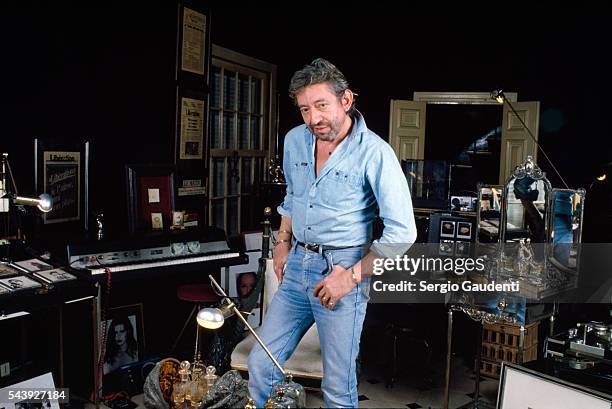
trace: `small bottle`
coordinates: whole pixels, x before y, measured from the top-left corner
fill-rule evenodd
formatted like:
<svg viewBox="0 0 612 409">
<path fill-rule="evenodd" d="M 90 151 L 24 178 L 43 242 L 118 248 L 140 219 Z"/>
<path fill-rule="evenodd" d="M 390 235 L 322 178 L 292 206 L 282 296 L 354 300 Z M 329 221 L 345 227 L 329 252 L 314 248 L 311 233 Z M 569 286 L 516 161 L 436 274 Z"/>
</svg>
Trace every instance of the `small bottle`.
<svg viewBox="0 0 612 409">
<path fill-rule="evenodd" d="M 216 383 L 218 379 L 218 376 L 214 373 L 216 372 L 216 368 L 211 365 L 206 367 L 206 373 L 203 378 L 204 378 L 204 394 L 208 393 L 208 392 Z"/>
<path fill-rule="evenodd" d="M 198 409 L 206 393 L 204 374 L 204 364 L 199 360 L 195 360 L 192 369 L 191 382 L 190 386 L 191 390 L 191 400 L 190 405 L 192 409 Z"/>
<path fill-rule="evenodd" d="M 182 361 L 179 368 L 179 374 L 180 378 L 179 382 L 175 383 L 173 387 L 172 395 L 172 399 L 175 409 L 179 409 L 184 407 L 186 401 L 191 399 L 191 392 L 190 377 L 191 373 L 190 368 L 190 363 L 187 361 Z"/>
</svg>

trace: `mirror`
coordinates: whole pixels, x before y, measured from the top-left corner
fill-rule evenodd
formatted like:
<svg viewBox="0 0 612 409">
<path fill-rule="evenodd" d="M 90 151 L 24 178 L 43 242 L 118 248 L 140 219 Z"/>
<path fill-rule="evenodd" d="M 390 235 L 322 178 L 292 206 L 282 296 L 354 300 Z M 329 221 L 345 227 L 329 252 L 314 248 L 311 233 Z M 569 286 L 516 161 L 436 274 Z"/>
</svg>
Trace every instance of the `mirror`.
<svg viewBox="0 0 612 409">
<path fill-rule="evenodd" d="M 552 251 L 551 258 L 562 266 L 573 270 L 577 270 L 579 257 L 579 244 L 581 240 L 585 190 L 581 189 L 574 190 L 570 189 L 552 189 L 552 195 L 551 226 L 550 231 L 552 243 Z"/>
<path fill-rule="evenodd" d="M 526 241 L 527 239 L 532 243 L 544 243 L 549 242 L 548 229 L 549 206 L 552 188 L 541 169 L 534 162 L 531 156 L 528 156 L 524 163 L 518 165 L 504 187 L 502 216 L 500 233 L 501 243 Z"/>
<path fill-rule="evenodd" d="M 503 186 L 499 185 L 491 185 L 479 184 L 477 190 L 478 195 L 477 200 L 477 226 L 478 226 L 476 238 L 477 242 L 482 243 L 497 243 L 499 240 L 499 226 L 501 213 Z"/>
</svg>

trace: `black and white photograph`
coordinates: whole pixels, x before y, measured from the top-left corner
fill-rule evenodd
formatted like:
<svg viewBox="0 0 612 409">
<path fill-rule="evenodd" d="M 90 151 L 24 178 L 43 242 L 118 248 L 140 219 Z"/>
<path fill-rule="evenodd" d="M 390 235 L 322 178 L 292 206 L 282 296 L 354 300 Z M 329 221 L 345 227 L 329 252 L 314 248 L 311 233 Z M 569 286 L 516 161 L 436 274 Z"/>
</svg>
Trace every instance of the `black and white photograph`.
<svg viewBox="0 0 612 409">
<path fill-rule="evenodd" d="M 14 291 L 43 287 L 40 283 L 29 278 L 21 275 L 2 279 L 0 279 L 0 284 L 2 284 L 11 290 Z"/>
<path fill-rule="evenodd" d="M 455 231 L 456 221 L 442 220 L 440 226 L 440 237 L 449 238 L 455 238 Z"/>
<path fill-rule="evenodd" d="M 456 211 L 474 211 L 476 207 L 477 198 L 469 196 L 451 196 L 451 209 L 449 210 Z"/>
<path fill-rule="evenodd" d="M 35 272 L 34 275 L 48 282 L 60 282 L 64 281 L 75 280 L 77 277 L 69 273 L 62 269 L 57 269 L 42 271 Z"/>
<path fill-rule="evenodd" d="M 468 222 L 457 222 L 457 236 L 455 236 L 459 239 L 463 239 L 470 240 L 472 237 L 472 223 Z"/>
<path fill-rule="evenodd" d="M 144 338 L 143 315 L 142 304 L 135 304 L 111 309 L 105 322 L 105 338 L 104 361 L 103 373 L 106 375 L 125 365 L 137 362 L 144 358 Z"/>
<path fill-rule="evenodd" d="M 454 254 L 455 242 L 451 240 L 441 240 L 439 244 L 439 254 L 444 255 L 452 255 Z"/>
<path fill-rule="evenodd" d="M 5 277 L 6 277 L 18 274 L 20 272 L 16 268 L 11 266 L 7 264 L 0 263 L 0 278 Z"/>
<path fill-rule="evenodd" d="M 30 272 L 33 272 L 43 270 L 51 269 L 52 267 L 51 265 L 41 260 L 35 258 L 33 259 L 25 260 L 14 263 Z"/>
<path fill-rule="evenodd" d="M 455 244 L 455 256 L 462 257 L 468 257 L 470 254 L 470 249 L 471 243 L 469 242 L 461 241 L 457 241 Z"/>
</svg>

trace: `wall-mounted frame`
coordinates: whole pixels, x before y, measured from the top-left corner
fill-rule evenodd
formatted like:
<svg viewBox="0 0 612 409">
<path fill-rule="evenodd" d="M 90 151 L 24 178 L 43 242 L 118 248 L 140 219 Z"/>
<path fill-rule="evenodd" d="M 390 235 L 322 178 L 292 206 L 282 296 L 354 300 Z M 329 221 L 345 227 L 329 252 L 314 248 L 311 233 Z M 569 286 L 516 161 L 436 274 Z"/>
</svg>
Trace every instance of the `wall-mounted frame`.
<svg viewBox="0 0 612 409">
<path fill-rule="evenodd" d="M 187 0 L 183 0 L 178 3 L 177 20 L 177 32 L 176 81 L 184 83 L 188 83 L 189 88 L 200 89 L 207 86 L 207 81 L 210 63 L 210 51 L 211 47 L 210 34 L 210 11 L 194 1 Z"/>
<path fill-rule="evenodd" d="M 518 365 L 504 362 L 502 366 L 496 409 L 531 408 L 540 408 L 569 409 L 578 408 L 601 409 L 610 409 L 612 404 L 612 396 L 607 394 L 574 384 L 559 378 L 550 376 Z"/>
<path fill-rule="evenodd" d="M 131 233 L 139 231 L 150 231 L 153 226 L 153 218 L 152 213 L 162 213 L 162 226 L 171 226 L 172 212 L 175 207 L 175 194 L 174 187 L 175 167 L 171 165 L 126 165 L 126 176 L 128 219 L 128 226 Z"/>
<path fill-rule="evenodd" d="M 35 185 L 36 194 L 46 192 L 53 197 L 53 211 L 42 215 L 44 225 L 62 224 L 62 230 L 66 230 L 67 224 L 87 230 L 89 226 L 89 181 L 90 159 L 90 142 L 78 141 L 52 138 L 35 138 L 34 143 Z"/>
</svg>

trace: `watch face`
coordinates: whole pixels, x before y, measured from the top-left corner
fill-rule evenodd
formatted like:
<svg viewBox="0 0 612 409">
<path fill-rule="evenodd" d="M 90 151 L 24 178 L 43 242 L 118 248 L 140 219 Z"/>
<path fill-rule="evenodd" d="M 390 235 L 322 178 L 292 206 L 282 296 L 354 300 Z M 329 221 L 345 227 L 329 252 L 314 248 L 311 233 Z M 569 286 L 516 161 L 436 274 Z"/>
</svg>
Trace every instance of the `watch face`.
<svg viewBox="0 0 612 409">
<path fill-rule="evenodd" d="M 187 243 L 188 251 L 191 253 L 199 253 L 200 251 L 200 242 L 198 241 L 192 241 Z"/>
<path fill-rule="evenodd" d="M 171 248 L 171 250 L 172 254 L 177 255 L 181 255 L 185 253 L 186 251 L 185 244 L 183 243 L 172 243 Z"/>
</svg>

